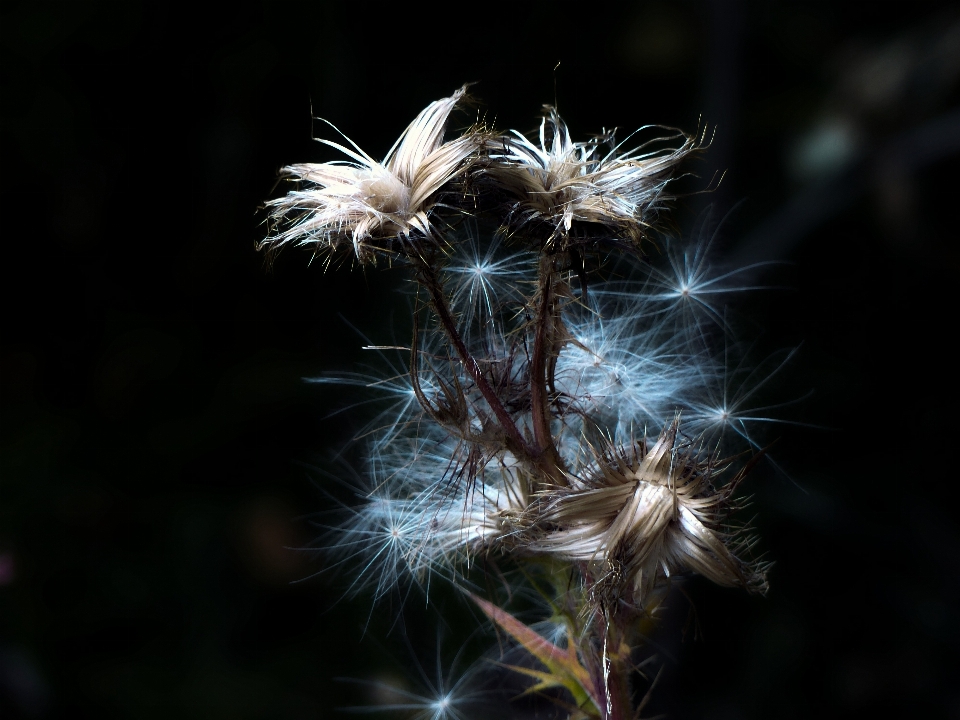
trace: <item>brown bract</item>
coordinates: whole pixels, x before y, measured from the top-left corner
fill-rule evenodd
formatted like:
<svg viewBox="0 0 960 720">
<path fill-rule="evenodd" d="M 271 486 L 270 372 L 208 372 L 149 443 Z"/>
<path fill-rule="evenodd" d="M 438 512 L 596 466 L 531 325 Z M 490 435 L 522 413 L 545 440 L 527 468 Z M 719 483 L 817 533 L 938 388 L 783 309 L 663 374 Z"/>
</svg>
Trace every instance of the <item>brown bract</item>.
<svg viewBox="0 0 960 720">
<path fill-rule="evenodd" d="M 381 163 L 376 161 L 345 136 L 350 147 L 325 139 L 317 140 L 344 153 L 351 161 L 294 164 L 281 171 L 305 186 L 267 203 L 275 232 L 258 246 L 274 251 L 291 242 L 301 245 L 315 245 L 317 251 L 336 250 L 345 243 L 350 244 L 356 257 L 362 262 L 373 261 L 378 251 L 389 250 L 395 238 L 432 237 L 430 214 L 441 188 L 464 171 L 482 141 L 480 133 L 474 129 L 444 144 L 443 137 L 449 115 L 466 94 L 466 85 L 451 96 L 431 103 L 403 132 Z"/>
<path fill-rule="evenodd" d="M 598 461 L 599 471 L 581 487 L 563 490 L 547 501 L 540 525 L 548 529 L 529 549 L 582 564 L 587 570 L 595 601 L 614 608 L 622 601 L 644 608 L 672 575 L 689 572 L 699 573 L 721 586 L 739 586 L 762 594 L 767 590 L 766 565 L 746 562 L 737 556 L 748 551 L 752 541 L 742 531 L 725 526 L 725 519 L 734 507 L 731 497 L 743 473 L 718 490 L 713 485 L 723 465 L 700 459 L 693 451 L 677 445 L 678 422 L 674 420 L 648 450 L 642 443 L 631 453 L 607 454 Z"/>
</svg>

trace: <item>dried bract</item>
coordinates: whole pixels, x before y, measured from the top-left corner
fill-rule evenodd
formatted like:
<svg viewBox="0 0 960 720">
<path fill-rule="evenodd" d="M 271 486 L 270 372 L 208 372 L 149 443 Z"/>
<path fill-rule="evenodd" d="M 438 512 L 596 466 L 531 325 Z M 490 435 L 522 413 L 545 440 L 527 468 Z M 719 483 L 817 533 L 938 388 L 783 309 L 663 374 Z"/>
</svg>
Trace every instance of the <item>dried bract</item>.
<svg viewBox="0 0 960 720">
<path fill-rule="evenodd" d="M 563 490 L 545 498 L 546 508 L 537 524 L 546 529 L 542 536 L 530 545 L 530 549 L 589 566 L 593 593 L 598 601 L 613 607 L 631 602 L 643 609 L 673 575 L 695 571 L 722 586 L 740 586 L 763 594 L 766 590 L 765 566 L 742 561 L 736 553 L 749 547 L 750 539 L 723 524 L 732 509 L 731 496 L 738 483 L 738 478 L 717 490 L 714 484 L 724 465 L 703 459 L 690 447 L 678 447 L 678 419 L 665 428 L 649 450 L 641 441 L 629 455 L 623 451 L 608 453 L 598 459 L 596 473 L 580 487 Z"/>
<path fill-rule="evenodd" d="M 678 163 L 699 146 L 694 138 L 678 131 L 669 137 L 653 139 L 629 151 L 622 151 L 623 142 L 615 143 L 613 131 L 586 142 L 573 143 L 566 125 L 553 107 L 545 106 L 547 112 L 541 123 L 538 144 L 516 131 L 487 141 L 486 145 L 491 164 L 484 172 L 515 202 L 508 223 L 512 230 L 543 224 L 545 231 L 544 246 L 567 246 L 574 221 L 599 224 L 636 246 L 645 235 L 661 206 L 669 197 L 663 192 Z M 675 139 L 681 140 L 679 148 L 662 147 L 663 143 Z"/>
<path fill-rule="evenodd" d="M 301 245 L 315 245 L 317 251 L 334 250 L 349 242 L 356 257 L 362 262 L 373 261 L 378 251 L 388 251 L 394 238 L 433 237 L 430 215 L 440 189 L 466 169 L 467 162 L 483 140 L 475 129 L 444 144 L 443 137 L 450 114 L 466 92 L 465 85 L 452 96 L 430 103 L 403 132 L 381 164 L 344 136 L 351 147 L 325 139 L 317 140 L 342 152 L 353 160 L 322 163 L 303 163 L 284 167 L 282 172 L 307 186 L 267 203 L 276 232 L 261 243 L 259 247 L 273 251 L 291 242 Z"/>
</svg>

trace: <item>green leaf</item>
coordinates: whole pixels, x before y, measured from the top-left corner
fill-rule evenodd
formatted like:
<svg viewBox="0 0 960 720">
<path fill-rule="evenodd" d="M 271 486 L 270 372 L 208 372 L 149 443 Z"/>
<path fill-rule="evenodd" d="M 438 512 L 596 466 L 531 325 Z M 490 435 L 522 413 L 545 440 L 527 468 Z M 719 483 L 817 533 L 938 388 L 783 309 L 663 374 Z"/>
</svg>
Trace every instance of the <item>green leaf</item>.
<svg viewBox="0 0 960 720">
<path fill-rule="evenodd" d="M 568 641 L 567 648 L 563 649 L 552 643 L 502 609 L 483 599 L 471 594 L 472 599 L 493 622 L 513 638 L 541 663 L 547 668 L 547 672 L 513 666 L 507 666 L 516 671 L 539 680 L 528 692 L 533 692 L 553 687 L 563 687 L 570 691 L 580 709 L 595 717 L 599 717 L 599 696 L 588 672 L 579 661 L 574 642 Z M 591 702 L 594 708 L 585 708 L 586 702 Z"/>
</svg>

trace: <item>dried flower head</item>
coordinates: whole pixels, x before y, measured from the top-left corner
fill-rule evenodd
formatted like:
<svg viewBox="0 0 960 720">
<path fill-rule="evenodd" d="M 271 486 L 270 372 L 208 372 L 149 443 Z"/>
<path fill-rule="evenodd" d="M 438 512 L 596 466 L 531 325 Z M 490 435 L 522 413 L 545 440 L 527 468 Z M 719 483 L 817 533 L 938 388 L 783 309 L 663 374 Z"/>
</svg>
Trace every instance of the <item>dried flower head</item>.
<svg viewBox="0 0 960 720">
<path fill-rule="evenodd" d="M 375 160 L 344 135 L 351 148 L 325 138 L 318 141 L 342 152 L 353 160 L 322 163 L 303 163 L 285 167 L 281 172 L 308 186 L 266 203 L 277 232 L 263 241 L 259 247 L 275 250 L 292 241 L 300 245 L 315 245 L 317 251 L 336 250 L 345 242 L 351 243 L 355 256 L 362 262 L 373 260 L 377 252 L 388 250 L 394 238 L 432 237 L 430 214 L 441 188 L 465 170 L 466 162 L 482 142 L 480 133 L 474 130 L 444 144 L 443 137 L 450 114 L 466 94 L 466 85 L 451 96 L 429 104 L 404 131 L 381 163 Z"/>
<path fill-rule="evenodd" d="M 622 152 L 623 142 L 615 143 L 613 131 L 586 142 L 573 143 L 566 125 L 553 107 L 545 106 L 546 113 L 540 125 L 539 144 L 516 132 L 487 140 L 487 151 L 492 162 L 485 172 L 514 202 L 510 224 L 514 231 L 524 226 L 543 224 L 547 230 L 544 246 L 565 245 L 575 222 L 595 223 L 635 244 L 642 239 L 661 205 L 668 199 L 664 190 L 678 163 L 699 146 L 694 138 L 678 131 L 667 137 L 652 139 L 629 151 Z M 680 147 L 662 147 L 663 143 L 675 139 L 681 139 Z"/>
<path fill-rule="evenodd" d="M 547 506 L 536 524 L 548 529 L 529 549 L 587 565 L 591 569 L 593 593 L 598 601 L 614 608 L 619 604 L 631 602 L 642 609 L 672 575 L 694 571 L 723 586 L 740 586 L 763 594 L 767 587 L 764 565 L 745 562 L 736 555 L 752 544 L 741 532 L 724 526 L 725 518 L 733 508 L 731 497 L 742 475 L 718 489 L 714 484 L 725 463 L 703 458 L 689 446 L 680 448 L 677 441 L 679 417 L 666 427 L 649 450 L 643 440 L 630 451 L 607 452 L 597 461 L 595 474 L 578 487 L 561 490 L 544 497 Z"/>
</svg>

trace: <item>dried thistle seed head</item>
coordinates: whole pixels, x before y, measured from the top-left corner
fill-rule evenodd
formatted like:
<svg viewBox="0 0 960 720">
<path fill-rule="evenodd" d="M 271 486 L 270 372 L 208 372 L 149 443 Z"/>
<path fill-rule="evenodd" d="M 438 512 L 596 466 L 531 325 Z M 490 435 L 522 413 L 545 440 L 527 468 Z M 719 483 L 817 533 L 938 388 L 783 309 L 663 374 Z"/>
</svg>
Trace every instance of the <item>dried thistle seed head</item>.
<svg viewBox="0 0 960 720">
<path fill-rule="evenodd" d="M 765 566 L 747 563 L 735 554 L 751 544 L 740 532 L 725 525 L 726 517 L 735 507 L 730 498 L 740 476 L 719 491 L 713 482 L 726 463 L 701 458 L 692 448 L 677 446 L 679 419 L 675 419 L 648 450 L 642 442 L 629 453 L 622 450 L 603 454 L 597 459 L 595 475 L 582 487 L 558 492 L 548 502 L 540 526 L 548 529 L 531 544 L 531 549 L 588 565 L 591 571 L 595 599 L 612 608 L 623 602 L 644 608 L 654 591 L 674 574 L 694 571 L 723 586 L 739 586 L 761 593 L 766 591 Z"/>
<path fill-rule="evenodd" d="M 516 131 L 487 141 L 486 146 L 491 163 L 486 170 L 488 177 L 515 201 L 507 223 L 513 230 L 541 225 L 546 229 L 545 247 L 565 246 L 571 243 L 570 236 L 574 221 L 602 225 L 635 246 L 642 240 L 664 202 L 669 199 L 664 190 L 678 163 L 699 147 L 694 138 L 678 131 L 667 137 L 654 139 L 626 152 L 621 151 L 622 143 L 615 143 L 613 131 L 587 142 L 574 143 L 555 108 L 545 106 L 547 112 L 541 124 L 538 144 Z M 681 140 L 680 147 L 662 147 L 662 143 L 676 139 Z"/>
<path fill-rule="evenodd" d="M 295 164 L 284 168 L 281 172 L 306 186 L 267 203 L 275 233 L 261 242 L 259 248 L 273 252 L 289 243 L 315 246 L 315 251 L 332 251 L 349 244 L 360 262 L 374 261 L 378 252 L 389 251 L 395 238 L 432 237 L 430 214 L 441 188 L 467 168 L 469 159 L 484 141 L 476 128 L 447 143 L 442 142 L 449 115 L 466 94 L 465 85 L 451 96 L 432 103 L 405 129 L 381 164 L 344 136 L 350 147 L 325 139 L 317 140 L 346 154 L 352 161 Z"/>
</svg>

